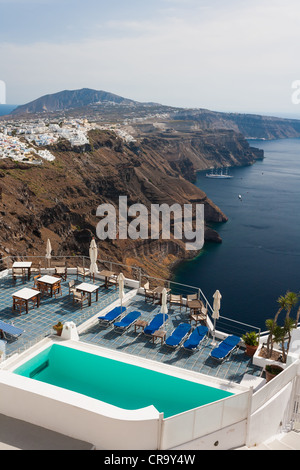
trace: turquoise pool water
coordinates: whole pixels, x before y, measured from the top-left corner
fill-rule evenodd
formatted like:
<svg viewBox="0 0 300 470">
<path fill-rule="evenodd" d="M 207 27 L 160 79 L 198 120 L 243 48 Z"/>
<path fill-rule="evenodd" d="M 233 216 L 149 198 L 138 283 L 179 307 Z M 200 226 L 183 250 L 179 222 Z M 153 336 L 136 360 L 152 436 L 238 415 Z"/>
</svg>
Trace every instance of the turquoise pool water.
<svg viewBox="0 0 300 470">
<path fill-rule="evenodd" d="M 124 409 L 133 410 L 153 405 L 160 412 L 164 412 L 164 418 L 231 396 L 231 393 L 211 387 L 192 382 L 147 369 L 71 348 L 54 344 L 15 370 L 14 373 L 76 392 Z"/>
</svg>

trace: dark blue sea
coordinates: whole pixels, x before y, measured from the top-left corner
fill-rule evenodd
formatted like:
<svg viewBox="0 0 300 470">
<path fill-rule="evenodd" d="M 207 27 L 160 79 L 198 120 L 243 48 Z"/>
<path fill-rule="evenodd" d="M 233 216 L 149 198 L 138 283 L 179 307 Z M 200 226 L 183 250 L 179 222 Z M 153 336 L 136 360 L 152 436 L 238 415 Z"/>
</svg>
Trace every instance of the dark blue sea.
<svg viewBox="0 0 300 470">
<path fill-rule="evenodd" d="M 219 206 L 229 219 L 227 223 L 213 225 L 223 239 L 223 244 L 206 243 L 197 259 L 180 264 L 175 273 L 175 281 L 200 287 L 212 305 L 212 295 L 218 288 L 222 294 L 221 315 L 258 327 L 266 331 L 265 320 L 273 317 L 277 309 L 277 298 L 288 290 L 300 293 L 300 139 L 287 139 L 272 141 L 251 141 L 251 145 L 265 150 L 265 159 L 251 166 L 230 169 L 230 174 L 235 178 L 224 180 L 209 179 L 205 177 L 206 172 L 199 172 L 196 184 Z"/>
<path fill-rule="evenodd" d="M 11 113 L 17 106 L 15 105 L 4 105 L 0 104 L 0 116 L 7 115 Z"/>
</svg>

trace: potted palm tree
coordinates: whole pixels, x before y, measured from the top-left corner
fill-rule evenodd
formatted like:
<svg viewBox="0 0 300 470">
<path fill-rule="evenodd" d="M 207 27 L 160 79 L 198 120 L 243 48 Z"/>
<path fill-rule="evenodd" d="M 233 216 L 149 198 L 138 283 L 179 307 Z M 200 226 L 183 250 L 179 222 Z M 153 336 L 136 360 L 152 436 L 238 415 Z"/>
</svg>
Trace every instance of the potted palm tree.
<svg viewBox="0 0 300 470">
<path fill-rule="evenodd" d="M 259 344 L 259 340 L 258 335 L 255 331 L 250 331 L 252 332 L 248 332 L 244 335 L 242 335 L 242 339 L 244 342 L 246 346 L 246 353 L 249 357 L 253 357 L 257 349 Z"/>
<path fill-rule="evenodd" d="M 300 312 L 300 308 L 298 309 L 297 316 L 296 320 L 290 318 L 290 314 L 293 307 L 295 307 L 299 300 L 299 295 L 293 292 L 288 291 L 284 296 L 280 296 L 277 301 L 279 304 L 279 309 L 276 314 L 274 320 L 270 319 L 266 321 L 266 325 L 269 331 L 269 334 L 267 342 L 267 357 L 271 358 L 273 350 L 274 343 L 281 344 L 282 350 L 282 362 L 286 362 L 286 356 L 289 350 L 290 343 L 291 339 L 291 331 L 296 328 L 299 320 Z M 286 315 L 283 326 L 278 326 L 278 318 L 280 314 L 284 310 L 286 311 Z M 288 340 L 286 349 L 285 347 L 285 343 L 286 339 Z"/>
</svg>

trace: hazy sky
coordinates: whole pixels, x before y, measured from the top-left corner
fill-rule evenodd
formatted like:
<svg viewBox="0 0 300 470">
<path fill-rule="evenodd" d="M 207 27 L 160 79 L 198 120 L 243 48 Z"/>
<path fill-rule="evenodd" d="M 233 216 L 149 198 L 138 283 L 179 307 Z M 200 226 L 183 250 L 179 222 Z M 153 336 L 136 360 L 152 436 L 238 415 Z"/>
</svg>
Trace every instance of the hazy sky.
<svg viewBox="0 0 300 470">
<path fill-rule="evenodd" d="M 63 90 L 87 87 L 111 92 L 140 101 L 153 101 L 169 105 L 185 107 L 202 107 L 215 110 L 266 113 L 298 113 L 300 119 L 300 106 L 292 103 L 292 83 L 300 78 L 300 0 L 62 0 L 0 0 L 0 79 L 5 81 L 7 89 L 7 103 L 23 104 L 42 95 Z"/>
</svg>

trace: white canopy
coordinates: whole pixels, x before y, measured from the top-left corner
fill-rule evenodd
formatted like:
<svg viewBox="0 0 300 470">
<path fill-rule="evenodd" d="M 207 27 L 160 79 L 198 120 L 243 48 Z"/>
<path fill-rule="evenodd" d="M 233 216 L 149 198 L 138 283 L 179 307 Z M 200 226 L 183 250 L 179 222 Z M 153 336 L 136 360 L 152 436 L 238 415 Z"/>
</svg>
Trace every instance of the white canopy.
<svg viewBox="0 0 300 470">
<path fill-rule="evenodd" d="M 93 279 L 94 277 L 94 275 L 98 273 L 97 260 L 98 255 L 98 251 L 96 243 L 94 238 L 93 238 L 90 245 L 89 254 L 91 263 L 90 266 L 90 273 L 93 274 Z"/>
<path fill-rule="evenodd" d="M 45 256 L 47 260 L 48 264 L 48 268 L 50 268 L 50 262 L 52 249 L 50 239 L 47 240 L 46 249 L 46 256 Z"/>
<path fill-rule="evenodd" d="M 212 317 L 214 320 L 213 339 L 212 345 L 213 344 L 214 346 L 215 342 L 215 336 L 216 324 L 216 320 L 219 319 L 219 313 L 221 305 L 221 300 L 222 296 L 219 290 L 218 290 L 214 293 L 213 298 L 214 298 L 213 307 L 213 312 Z"/>
<path fill-rule="evenodd" d="M 167 290 L 164 288 L 162 292 L 162 298 L 160 314 L 161 313 L 165 315 L 168 313 L 167 302 Z M 165 316 L 164 318 L 164 324 L 165 322 Z"/>
<path fill-rule="evenodd" d="M 52 249 L 50 239 L 47 240 L 46 251 L 46 259 L 51 259 L 51 255 Z"/>
<path fill-rule="evenodd" d="M 117 280 L 119 284 L 119 295 L 121 306 L 122 308 L 122 302 L 124 295 L 124 287 L 125 275 L 124 277 L 123 273 L 120 273 L 117 278 Z"/>
<path fill-rule="evenodd" d="M 213 296 L 214 300 L 213 305 L 213 311 L 212 318 L 217 319 L 219 319 L 219 312 L 221 305 L 221 300 L 222 296 L 218 289 L 214 294 Z"/>
</svg>

